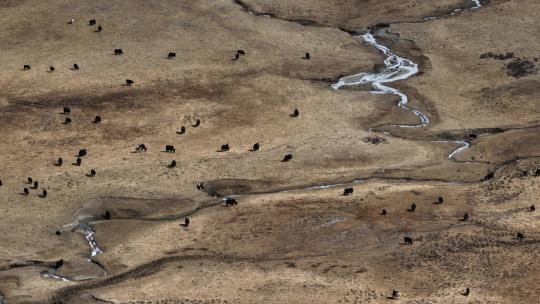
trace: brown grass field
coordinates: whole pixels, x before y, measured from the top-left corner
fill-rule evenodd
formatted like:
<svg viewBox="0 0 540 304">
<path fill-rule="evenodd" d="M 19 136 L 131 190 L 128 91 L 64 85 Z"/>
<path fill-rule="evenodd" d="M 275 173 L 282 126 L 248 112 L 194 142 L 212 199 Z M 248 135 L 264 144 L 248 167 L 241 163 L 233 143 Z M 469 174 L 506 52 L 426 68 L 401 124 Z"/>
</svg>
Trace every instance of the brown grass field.
<svg viewBox="0 0 540 304">
<path fill-rule="evenodd" d="M 540 2 L 521 0 L 481 0 L 482 7 L 473 10 L 473 0 L 206 0 L 102 1 L 5 0 L 0 3 L 0 133 L 0 304 L 73 303 L 432 303 L 537 303 L 540 296 L 540 211 L 530 211 L 531 204 L 540 207 L 540 39 Z M 357 36 L 370 31 L 396 54 L 419 64 L 420 72 L 405 80 L 386 84 L 409 95 L 410 106 L 420 110 L 430 118 L 429 126 L 405 129 L 396 124 L 418 124 L 418 116 L 397 106 L 398 96 L 372 93 L 370 85 L 350 86 L 335 90 L 329 86 L 344 75 L 383 71 L 384 55 Z M 466 141 L 471 145 L 453 158 L 447 156 L 460 146 L 456 141 Z M 91 257 L 88 228 L 101 252 Z M 239 205 L 225 207 L 224 198 L 233 197 Z M 135 154 L 135 147 L 144 143 L 148 151 Z M 89 151 L 76 166 L 78 150 Z M 175 145 L 176 153 L 165 153 L 165 145 Z M 514 55 L 504 60 L 486 53 Z M 399 300 L 390 298 L 394 289 L 402 293 Z M 36 189 L 26 180 L 30 177 L 40 183 Z M 351 196 L 341 195 L 349 186 L 355 190 Z M 247 54 L 232 61 L 239 48 Z M 294 155 L 290 162 L 281 162 L 286 153 Z M 412 236 L 413 244 L 404 244 L 404 236 Z M 260 144 L 260 151 L 249 151 L 255 142 Z M 222 144 L 229 144 L 230 151 L 219 152 Z M 97 114 L 103 121 L 92 123 Z M 309 51 L 311 60 L 301 59 Z M 300 116 L 289 116 L 296 108 Z"/>
</svg>

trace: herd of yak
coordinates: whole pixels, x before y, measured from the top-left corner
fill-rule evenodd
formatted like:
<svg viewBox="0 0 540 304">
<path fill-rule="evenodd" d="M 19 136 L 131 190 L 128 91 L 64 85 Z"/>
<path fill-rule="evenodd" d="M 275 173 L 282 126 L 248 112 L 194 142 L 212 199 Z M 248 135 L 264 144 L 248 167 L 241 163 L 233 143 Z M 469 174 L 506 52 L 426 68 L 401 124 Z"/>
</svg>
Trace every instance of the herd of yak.
<svg viewBox="0 0 540 304">
<path fill-rule="evenodd" d="M 39 186 L 39 182 L 28 176 L 26 182 L 29 186 L 24 187 L 21 195 L 29 195 L 31 190 L 37 190 Z M 73 164 L 79 167 L 82 163 L 82 158 L 87 155 L 86 149 L 80 149 Z M 73 121 L 69 116 L 71 112 L 70 107 L 64 107 L 62 114 L 66 115 L 63 124 L 69 124 Z M 225 206 L 233 206 L 239 204 L 233 197 L 224 198 Z M 232 61 L 238 61 L 240 57 L 246 55 L 245 50 L 237 50 Z M 140 144 L 135 148 L 135 152 L 146 152 L 147 148 L 145 144 Z M 348 196 L 353 194 L 354 188 L 344 188 L 342 196 Z M 165 152 L 175 153 L 177 149 L 172 145 L 165 145 Z M 399 299 L 401 295 L 400 291 L 394 290 L 389 298 L 394 299 Z M 413 236 L 404 236 L 403 240 L 405 244 L 413 244 Z M 223 144 L 217 152 L 227 152 L 230 148 L 229 144 Z M 285 154 L 281 161 L 288 162 L 293 159 L 293 154 Z M 254 152 L 258 151 L 261 147 L 259 143 L 255 143 L 249 151 Z M 118 48 L 113 51 L 114 55 L 119 56 L 124 54 L 123 49 Z M 297 117 L 301 114 L 298 109 L 294 109 L 290 117 Z M 202 124 L 198 118 L 190 127 L 197 128 Z M 524 240 L 524 234 L 519 231 L 516 235 L 516 239 L 520 240 Z M 173 60 L 176 56 L 176 53 L 170 51 L 166 57 Z M 60 156 L 54 165 L 58 166 L 63 166 L 63 160 Z M 92 122 L 98 124 L 103 120 L 100 116 L 96 116 Z M 132 86 L 135 82 L 130 79 L 126 79 L 125 86 Z M 186 134 L 186 128 L 182 125 L 177 134 Z M 97 172 L 92 168 L 87 176 L 91 177 L 96 176 Z M 40 197 L 46 198 L 48 194 L 46 189 L 42 189 Z M 413 203 L 407 211 L 412 212 L 416 211 L 417 206 Z M 168 167 L 173 169 L 177 165 L 176 160 L 172 160 Z M 107 210 L 103 219 L 110 220 L 112 215 Z M 74 64 L 70 70 L 76 71 L 80 70 L 79 64 Z M 183 226 L 188 227 L 190 223 L 190 219 L 185 217 Z M 469 218 L 469 213 L 465 213 L 460 221 L 467 221 Z M 205 191 L 203 183 L 198 183 L 197 190 Z M 444 201 L 443 197 L 439 197 L 435 204 L 442 204 Z M 466 288 L 465 292 L 461 294 L 467 297 L 470 293 L 470 288 Z M 311 59 L 310 53 L 306 53 L 302 59 L 307 60 Z M 30 70 L 31 66 L 28 64 L 23 64 L 23 70 Z M 97 24 L 95 19 L 91 19 L 88 24 L 92 26 Z M 47 72 L 52 73 L 55 71 L 55 66 L 50 66 Z M 98 24 L 96 32 L 102 32 L 103 26 Z M 382 209 L 380 215 L 384 216 L 388 213 L 386 209 Z M 532 205 L 528 208 L 530 212 L 535 211 L 535 206 Z M 74 23 L 76 19 L 71 19 L 70 24 Z M 0 180 L 0 188 L 2 185 L 2 180 Z M 55 234 L 61 234 L 57 230 Z"/>
</svg>

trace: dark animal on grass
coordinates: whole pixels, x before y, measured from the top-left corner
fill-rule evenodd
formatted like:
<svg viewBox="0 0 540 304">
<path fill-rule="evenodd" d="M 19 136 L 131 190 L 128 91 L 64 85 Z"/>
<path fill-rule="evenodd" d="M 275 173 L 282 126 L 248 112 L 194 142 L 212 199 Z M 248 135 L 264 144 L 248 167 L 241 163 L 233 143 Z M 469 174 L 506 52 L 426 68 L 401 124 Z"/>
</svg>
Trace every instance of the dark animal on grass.
<svg viewBox="0 0 540 304">
<path fill-rule="evenodd" d="M 80 149 L 78 153 L 78 157 L 83 157 L 87 155 L 87 150 L 85 149 Z"/>
<path fill-rule="evenodd" d="M 63 162 L 63 160 L 60 156 L 60 158 L 58 158 L 57 163 L 58 166 L 62 166 Z"/>
<path fill-rule="evenodd" d="M 306 52 L 304 57 L 301 59 L 310 60 L 311 56 L 310 58 L 310 53 L 308 52 Z"/>
<path fill-rule="evenodd" d="M 195 123 L 195 124 L 192 125 L 192 127 L 196 127 L 200 126 L 201 122 L 200 119 L 197 119 Z"/>
<path fill-rule="evenodd" d="M 465 290 L 465 292 L 461 295 L 465 296 L 469 296 L 470 294 L 470 290 L 471 292 L 470 288 L 467 287 Z"/>
<path fill-rule="evenodd" d="M 401 293 L 399 291 L 395 290 L 393 290 L 392 293 L 391 299 L 398 300 L 400 299 L 401 295 Z"/>
<path fill-rule="evenodd" d="M 405 236 L 404 239 L 404 243 L 407 244 L 413 244 L 413 240 L 412 237 L 409 237 Z"/>
<path fill-rule="evenodd" d="M 93 169 L 91 169 L 90 174 L 90 176 L 95 176 L 96 175 L 96 171 Z"/>
<path fill-rule="evenodd" d="M 172 145 L 166 145 L 165 147 L 165 151 L 171 153 L 175 153 L 175 147 Z"/>
<path fill-rule="evenodd" d="M 469 136 L 470 139 L 476 139 L 477 138 L 477 134 L 473 133 L 470 133 Z"/>
<path fill-rule="evenodd" d="M 383 215 L 387 215 L 387 213 L 386 209 L 382 209 L 381 214 L 381 215 L 385 216 Z"/>
<path fill-rule="evenodd" d="M 177 134 L 185 134 L 186 130 L 185 126 L 182 126 L 180 129 L 180 131 L 177 131 Z"/>
<path fill-rule="evenodd" d="M 238 205 L 238 202 L 233 198 L 227 198 L 225 201 L 225 206 L 231 206 Z"/>
<path fill-rule="evenodd" d="M 229 151 L 230 148 L 228 144 L 223 144 L 222 146 L 221 144 L 220 151 L 220 152 L 224 152 Z"/>
<path fill-rule="evenodd" d="M 55 70 L 56 69 L 52 66 L 49 67 L 49 72 L 54 72 Z"/>
<path fill-rule="evenodd" d="M 57 230 L 56 232 L 55 230 L 55 234 L 59 236 L 59 235 L 63 234 L 61 232 Z"/>
<path fill-rule="evenodd" d="M 240 55 L 246 55 L 245 51 L 241 49 L 239 49 L 238 51 L 237 49 L 237 54 Z"/>
<path fill-rule="evenodd" d="M 258 151 L 260 149 L 260 145 L 259 143 L 255 143 L 252 147 L 251 151 Z"/>
<path fill-rule="evenodd" d="M 3 185 L 1 179 L 0 182 L 0 186 L 2 186 Z"/>
<path fill-rule="evenodd" d="M 104 217 L 105 220 L 110 220 L 111 218 L 111 213 L 108 211 L 106 211 Z"/>
<path fill-rule="evenodd" d="M 32 184 L 33 182 L 33 180 L 30 176 L 29 178 L 28 176 L 27 181 L 28 184 Z"/>
<path fill-rule="evenodd" d="M 91 19 L 90 21 L 89 19 L 89 25 L 95 25 L 96 24 L 96 20 L 95 19 Z"/>
<path fill-rule="evenodd" d="M 29 193 L 29 189 L 25 187 L 23 190 L 23 193 L 26 195 L 30 194 Z"/>
<path fill-rule="evenodd" d="M 469 218 L 469 214 L 468 213 L 464 213 L 462 220 L 463 221 L 467 221 Z"/>
<path fill-rule="evenodd" d="M 409 209 L 406 210 L 409 212 L 415 212 L 416 208 L 417 207 L 415 203 L 413 203 Z"/>
<path fill-rule="evenodd" d="M 175 168 L 177 164 L 176 160 L 172 160 L 171 164 L 167 167 L 171 168 Z"/>
<path fill-rule="evenodd" d="M 96 123 L 97 124 L 101 122 L 102 120 L 103 119 L 99 116 L 96 116 L 93 121 L 93 123 Z"/>
<path fill-rule="evenodd" d="M 495 174 L 494 172 L 489 172 L 484 178 L 484 180 L 489 180 L 494 178 Z"/>
<path fill-rule="evenodd" d="M 23 70 L 30 70 L 31 68 L 31 66 L 29 65 L 23 65 Z"/>
<path fill-rule="evenodd" d="M 48 194 L 47 190 L 44 189 L 42 192 L 42 197 L 45 198 L 46 198 Z"/>
<path fill-rule="evenodd" d="M 70 114 L 71 111 L 69 107 L 64 107 L 63 110 L 63 114 Z"/>
<path fill-rule="evenodd" d="M 240 56 L 240 54 L 236 53 L 234 59 L 233 57 L 232 61 L 236 61 L 239 60 Z"/>
<path fill-rule="evenodd" d="M 39 185 L 38 181 L 34 181 L 33 186 L 34 189 L 37 189 Z"/>
<path fill-rule="evenodd" d="M 146 144 L 139 144 L 136 148 L 136 150 L 135 148 L 136 152 L 146 152 L 147 150 L 147 149 L 145 145 Z"/>
<path fill-rule="evenodd" d="M 354 190 L 353 188 L 345 188 L 343 192 L 343 196 L 348 196 L 353 194 Z"/>
<path fill-rule="evenodd" d="M 190 219 L 189 218 L 185 218 L 183 226 L 186 227 L 188 227 L 190 223 Z"/>
<path fill-rule="evenodd" d="M 528 172 L 529 171 L 526 170 L 522 171 L 522 175 L 521 173 L 522 177 L 524 177 L 528 176 Z"/>
<path fill-rule="evenodd" d="M 77 166 L 81 166 L 82 162 L 82 160 L 79 156 L 76 160 L 76 164 Z"/>
<path fill-rule="evenodd" d="M 101 25 L 99 25 L 96 32 L 101 32 L 103 28 Z"/>
<path fill-rule="evenodd" d="M 130 86 L 134 84 L 134 81 L 130 79 L 126 79 L 126 86 Z"/>
<path fill-rule="evenodd" d="M 203 191 L 205 190 L 204 185 L 201 181 L 198 185 L 197 183 L 197 189 Z"/>
<path fill-rule="evenodd" d="M 539 175 L 540 177 L 540 169 L 536 169 L 536 170 L 534 175 L 538 177 Z"/>
<path fill-rule="evenodd" d="M 169 52 L 168 56 L 166 57 L 169 59 L 175 58 L 176 57 L 176 53 L 172 52 Z"/>
<path fill-rule="evenodd" d="M 295 109 L 292 114 L 289 115 L 292 117 L 298 117 L 299 115 L 299 110 L 297 109 Z"/>
<path fill-rule="evenodd" d="M 443 197 L 439 196 L 438 199 L 438 203 L 441 204 L 445 201 L 444 200 Z"/>
<path fill-rule="evenodd" d="M 72 123 L 72 119 L 70 117 L 66 117 L 64 123 L 62 124 L 68 124 Z"/>
<path fill-rule="evenodd" d="M 74 64 L 73 66 L 73 70 L 79 70 L 79 68 L 78 64 Z"/>
<path fill-rule="evenodd" d="M 114 49 L 114 55 L 121 55 L 123 54 L 123 50 L 121 49 Z"/>
<path fill-rule="evenodd" d="M 529 208 L 530 213 L 531 212 L 534 212 L 535 210 L 535 205 L 531 205 Z"/>
<path fill-rule="evenodd" d="M 524 239 L 524 234 L 520 232 L 517 232 L 516 236 L 516 240 L 517 239 L 521 241 Z"/>
<path fill-rule="evenodd" d="M 288 162 L 292 160 L 293 156 L 292 154 L 286 154 L 283 158 L 281 162 Z"/>
<path fill-rule="evenodd" d="M 63 266 L 64 262 L 64 261 L 65 260 L 61 259 L 57 261 L 54 266 L 55 269 L 58 269 Z"/>
</svg>

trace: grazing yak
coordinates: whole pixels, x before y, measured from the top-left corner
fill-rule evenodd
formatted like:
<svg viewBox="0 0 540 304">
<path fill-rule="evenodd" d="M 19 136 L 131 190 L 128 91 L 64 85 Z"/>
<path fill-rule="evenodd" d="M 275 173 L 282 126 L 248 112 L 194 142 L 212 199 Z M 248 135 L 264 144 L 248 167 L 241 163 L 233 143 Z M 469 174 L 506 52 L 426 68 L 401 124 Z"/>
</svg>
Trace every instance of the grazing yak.
<svg viewBox="0 0 540 304">
<path fill-rule="evenodd" d="M 64 123 L 62 124 L 68 124 L 72 123 L 72 119 L 70 117 L 66 117 Z"/>
<path fill-rule="evenodd" d="M 205 190 L 204 186 L 205 185 L 201 182 L 197 184 L 197 189 L 203 191 Z"/>
<path fill-rule="evenodd" d="M 67 114 L 66 115 L 70 114 L 71 110 L 69 107 L 64 107 L 63 110 L 63 114 Z"/>
<path fill-rule="evenodd" d="M 238 205 L 238 202 L 233 198 L 226 198 L 225 202 L 225 206 L 231 206 Z"/>
<path fill-rule="evenodd" d="M 74 64 L 73 66 L 73 70 L 77 70 L 78 72 L 79 68 L 78 64 Z"/>
<path fill-rule="evenodd" d="M 90 176 L 95 176 L 96 174 L 96 173 L 95 169 L 91 169 L 90 174 Z"/>
<path fill-rule="evenodd" d="M 96 24 L 96 20 L 95 19 L 91 19 L 90 21 L 89 19 L 89 25 L 95 25 Z"/>
<path fill-rule="evenodd" d="M 31 66 L 29 65 L 23 65 L 23 70 L 30 70 L 31 68 Z"/>
<path fill-rule="evenodd" d="M 101 32 L 103 28 L 100 24 L 97 28 L 97 31 L 95 32 Z"/>
<path fill-rule="evenodd" d="M 0 186 L 2 186 L 3 185 L 1 179 L 0 182 Z"/>
<path fill-rule="evenodd" d="M 220 151 L 220 152 L 224 152 L 229 151 L 230 148 L 228 144 L 223 144 L 222 146 L 221 144 Z"/>
<path fill-rule="evenodd" d="M 406 210 L 409 212 L 415 212 L 416 208 L 417 207 L 415 203 L 413 203 L 409 209 Z"/>
<path fill-rule="evenodd" d="M 521 241 L 524 239 L 524 234 L 520 232 L 517 232 L 516 236 L 516 240 L 517 239 Z"/>
<path fill-rule="evenodd" d="M 87 150 L 85 149 L 80 149 L 77 156 L 79 157 L 83 157 L 87 155 Z"/>
<path fill-rule="evenodd" d="M 177 164 L 176 160 L 172 160 L 171 164 L 167 167 L 171 168 L 175 168 Z"/>
<path fill-rule="evenodd" d="M 166 145 L 165 148 L 165 152 L 174 153 L 175 153 L 175 147 L 172 145 Z"/>
<path fill-rule="evenodd" d="M 343 196 L 348 196 L 353 194 L 354 190 L 353 188 L 345 188 L 343 192 Z"/>
<path fill-rule="evenodd" d="M 146 144 L 139 144 L 136 148 L 136 150 L 135 148 L 136 152 L 146 152 L 147 150 L 147 149 L 145 145 Z"/>
<path fill-rule="evenodd" d="M 199 126 L 200 126 L 201 122 L 200 119 L 197 119 L 195 123 L 196 124 L 194 124 L 191 126 L 195 128 Z"/>
<path fill-rule="evenodd" d="M 110 220 L 111 218 L 111 213 L 108 211 L 106 211 L 104 215 L 104 219 L 106 220 Z"/>
<path fill-rule="evenodd" d="M 60 156 L 60 158 L 58 158 L 57 163 L 58 166 L 62 166 L 63 162 L 63 160 Z"/>
<path fill-rule="evenodd" d="M 438 199 L 438 203 L 441 204 L 445 201 L 444 200 L 443 197 L 439 196 Z"/>
<path fill-rule="evenodd" d="M 64 261 L 65 260 L 61 259 L 57 261 L 54 266 L 55 269 L 58 269 L 63 266 L 64 262 Z"/>
<path fill-rule="evenodd" d="M 36 189 L 37 189 L 39 185 L 38 181 L 34 181 L 33 184 L 33 188 Z"/>
<path fill-rule="evenodd" d="M 101 122 L 102 120 L 102 119 L 99 115 L 95 117 L 93 121 L 93 123 L 96 123 L 97 124 Z"/>
<path fill-rule="evenodd" d="M 42 194 L 42 198 L 46 198 L 48 193 L 47 194 L 47 190 L 43 189 Z"/>
<path fill-rule="evenodd" d="M 82 160 L 79 156 L 76 160 L 76 164 L 77 166 L 81 166 L 82 162 Z"/>
<path fill-rule="evenodd" d="M 23 193 L 26 195 L 30 194 L 29 193 L 29 189 L 25 187 L 24 189 L 23 187 Z"/>
<path fill-rule="evenodd" d="M 293 156 L 292 154 L 286 154 L 283 158 L 281 162 L 288 162 L 292 160 Z"/>
<path fill-rule="evenodd" d="M 240 55 L 244 56 L 245 55 L 246 55 L 245 51 L 241 49 L 239 49 L 238 51 L 237 49 L 237 54 Z"/>
<path fill-rule="evenodd" d="M 236 61 L 239 60 L 240 56 L 240 54 L 236 53 L 234 59 L 233 57 L 232 61 Z"/>
<path fill-rule="evenodd" d="M 399 300 L 401 296 L 401 293 L 399 291 L 395 290 L 393 290 L 392 293 L 391 299 Z"/>
<path fill-rule="evenodd" d="M 168 59 L 172 59 L 176 57 L 176 53 L 172 52 L 169 52 L 168 56 L 167 57 Z"/>
<path fill-rule="evenodd" d="M 412 246 L 413 242 L 413 238 L 411 237 L 405 236 L 404 239 L 404 243 L 407 244 L 411 244 Z"/>
<path fill-rule="evenodd" d="M 383 215 L 387 215 L 387 213 L 386 209 L 382 209 L 381 214 L 381 215 L 385 216 Z"/>
<path fill-rule="evenodd" d="M 310 53 L 308 52 L 306 52 L 304 57 L 301 59 L 310 60 L 311 56 L 310 58 Z"/>
<path fill-rule="evenodd" d="M 114 49 L 114 55 L 121 55 L 123 54 L 123 50 L 121 49 Z"/>
<path fill-rule="evenodd" d="M 468 286 L 465 290 L 465 292 L 461 295 L 468 296 L 470 295 L 470 289 Z"/>
<path fill-rule="evenodd" d="M 186 130 L 185 126 L 181 126 L 180 131 L 177 131 L 176 133 L 181 135 L 184 134 L 185 134 Z"/>
<path fill-rule="evenodd" d="M 292 117 L 298 117 L 299 115 L 299 110 L 297 109 L 295 109 L 292 114 L 289 115 Z"/>
<path fill-rule="evenodd" d="M 252 147 L 251 151 L 258 151 L 260 149 L 260 145 L 259 143 L 255 143 Z"/>
<path fill-rule="evenodd" d="M 130 86 L 134 84 L 134 81 L 130 79 L 126 79 L 125 83 L 126 81 L 126 86 Z"/>
<path fill-rule="evenodd" d="M 34 183 L 33 182 L 33 181 L 32 177 L 28 177 L 27 179 L 27 183 L 30 184 Z"/>
<path fill-rule="evenodd" d="M 534 204 L 529 207 L 530 212 L 534 212 L 535 210 L 535 205 Z"/>
<path fill-rule="evenodd" d="M 190 219 L 189 218 L 185 218 L 183 226 L 186 227 L 188 227 L 190 223 Z"/>
<path fill-rule="evenodd" d="M 49 67 L 49 72 L 51 72 L 51 73 L 55 71 L 55 68 L 52 66 Z"/>
<path fill-rule="evenodd" d="M 466 212 L 463 216 L 462 221 L 467 221 L 469 218 L 469 214 Z"/>
</svg>

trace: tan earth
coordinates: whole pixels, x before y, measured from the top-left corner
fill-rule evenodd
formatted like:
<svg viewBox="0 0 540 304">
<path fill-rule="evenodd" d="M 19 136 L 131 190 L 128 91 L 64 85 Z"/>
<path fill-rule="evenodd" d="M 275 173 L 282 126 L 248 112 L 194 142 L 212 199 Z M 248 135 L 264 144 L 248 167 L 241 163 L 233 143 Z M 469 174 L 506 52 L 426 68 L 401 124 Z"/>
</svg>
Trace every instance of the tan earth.
<svg viewBox="0 0 540 304">
<path fill-rule="evenodd" d="M 540 56 L 540 2 L 520 0 L 480 0 L 481 8 L 467 0 L 308 0 L 88 1 L 8 0 L 0 2 L 0 64 L 0 133 L 0 304 L 27 303 L 537 303 L 540 296 L 540 211 L 530 211 L 540 194 L 540 78 L 537 67 Z M 336 91 L 329 86 L 343 75 L 384 71 L 384 55 L 357 36 L 371 30 L 380 43 L 420 65 L 420 72 L 409 79 L 389 84 L 410 96 L 410 105 L 430 117 L 429 126 L 406 128 L 394 125 L 419 123 L 418 116 L 397 106 L 398 96 L 372 93 L 369 85 L 344 87 Z M 99 250 L 93 257 L 87 238 L 93 238 Z M 448 158 L 465 140 L 470 147 Z M 225 207 L 225 198 L 234 198 L 239 204 Z M 165 153 L 165 145 L 175 145 L 176 153 Z M 144 143 L 148 151 L 137 153 L 134 148 Z M 89 152 L 76 164 L 79 149 Z M 247 53 L 232 61 L 239 48 Z M 400 292 L 400 299 L 391 299 L 393 289 Z M 354 188 L 352 195 L 344 196 L 344 188 Z M 255 143 L 260 143 L 260 151 L 249 151 Z M 405 245 L 404 236 L 410 236 L 414 243 Z M 281 161 L 287 153 L 294 157 L 288 162 Z M 39 182 L 36 190 L 27 177 Z M 218 151 L 226 143 L 230 151 Z M 97 114 L 103 121 L 92 123 Z M 301 58 L 309 51 L 311 60 Z"/>
</svg>

